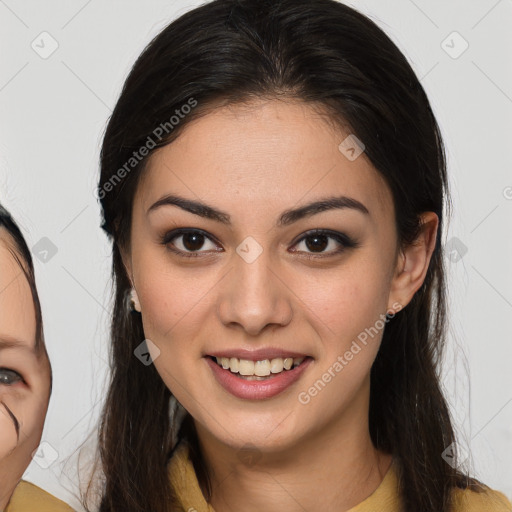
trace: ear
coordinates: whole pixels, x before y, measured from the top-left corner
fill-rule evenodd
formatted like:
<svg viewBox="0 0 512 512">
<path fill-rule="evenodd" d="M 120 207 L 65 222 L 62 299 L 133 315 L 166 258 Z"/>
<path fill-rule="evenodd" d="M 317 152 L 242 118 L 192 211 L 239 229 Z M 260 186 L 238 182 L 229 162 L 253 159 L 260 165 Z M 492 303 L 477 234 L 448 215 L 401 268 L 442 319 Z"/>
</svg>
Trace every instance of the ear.
<svg viewBox="0 0 512 512">
<path fill-rule="evenodd" d="M 131 285 L 130 295 L 132 306 L 137 312 L 141 313 L 141 308 L 138 296 L 133 283 L 133 277 L 131 269 L 132 268 L 131 261 L 131 255 L 123 249 L 118 245 L 119 250 L 124 267 L 129 280 Z"/>
<path fill-rule="evenodd" d="M 404 308 L 412 299 L 417 290 L 421 287 L 424 281 L 436 243 L 437 233 L 439 222 L 438 216 L 433 212 L 424 212 L 421 216 L 421 224 L 420 231 L 416 239 L 412 243 L 401 249 L 399 254 L 395 273 L 392 280 L 388 305 L 388 311 L 397 311 Z M 397 303 L 401 306 L 397 309 Z"/>
<path fill-rule="evenodd" d="M 137 293 L 135 289 L 136 288 L 132 288 L 130 293 L 131 297 L 131 300 L 133 304 L 134 309 L 138 312 L 140 313 L 141 312 L 141 308 Z"/>
<path fill-rule="evenodd" d="M 130 253 L 119 244 L 117 245 L 123 264 L 124 268 L 129 280 L 132 287 L 133 287 L 133 278 L 131 260 L 131 253 Z"/>
</svg>

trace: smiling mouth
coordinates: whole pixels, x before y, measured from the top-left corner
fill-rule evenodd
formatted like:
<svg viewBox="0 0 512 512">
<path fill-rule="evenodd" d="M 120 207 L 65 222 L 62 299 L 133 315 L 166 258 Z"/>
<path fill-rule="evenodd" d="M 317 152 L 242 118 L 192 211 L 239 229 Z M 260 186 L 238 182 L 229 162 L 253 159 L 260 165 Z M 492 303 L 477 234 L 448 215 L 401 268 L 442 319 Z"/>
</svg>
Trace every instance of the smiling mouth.
<svg viewBox="0 0 512 512">
<path fill-rule="evenodd" d="M 311 358 L 309 356 L 293 358 L 289 357 L 285 358 L 275 358 L 256 361 L 241 359 L 234 357 L 229 358 L 225 357 L 217 357 L 209 355 L 209 358 L 213 360 L 216 364 L 225 370 L 229 370 L 232 373 L 245 380 L 265 380 L 279 375 L 284 372 L 292 371 L 299 366 L 306 360 Z"/>
</svg>

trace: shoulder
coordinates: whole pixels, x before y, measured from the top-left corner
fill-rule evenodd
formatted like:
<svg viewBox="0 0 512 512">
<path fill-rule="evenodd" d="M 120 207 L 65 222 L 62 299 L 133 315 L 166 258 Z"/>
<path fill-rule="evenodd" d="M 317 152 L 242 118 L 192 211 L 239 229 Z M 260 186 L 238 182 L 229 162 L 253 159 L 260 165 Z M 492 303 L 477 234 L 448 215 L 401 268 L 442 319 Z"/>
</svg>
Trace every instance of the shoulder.
<svg viewBox="0 0 512 512">
<path fill-rule="evenodd" d="M 6 512 L 32 512 L 36 510 L 39 512 L 73 512 L 73 509 L 65 503 L 34 484 L 21 480 L 17 486 L 5 511 Z"/>
<path fill-rule="evenodd" d="M 512 512 L 512 504 L 504 494 L 488 487 L 484 486 L 483 490 L 479 492 L 469 489 L 456 489 L 454 492 L 454 512 Z"/>
</svg>

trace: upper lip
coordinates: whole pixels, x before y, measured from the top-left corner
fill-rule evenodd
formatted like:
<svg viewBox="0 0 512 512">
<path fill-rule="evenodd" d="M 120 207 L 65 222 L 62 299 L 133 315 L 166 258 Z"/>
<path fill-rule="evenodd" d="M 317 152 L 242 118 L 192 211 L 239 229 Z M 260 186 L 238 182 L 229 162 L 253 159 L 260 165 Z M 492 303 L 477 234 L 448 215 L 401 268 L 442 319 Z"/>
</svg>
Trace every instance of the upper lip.
<svg viewBox="0 0 512 512">
<path fill-rule="evenodd" d="M 240 359 L 255 361 L 270 360 L 277 358 L 294 358 L 307 357 L 306 354 L 283 349 L 268 347 L 270 348 L 252 349 L 253 350 L 241 349 L 219 350 L 206 354 L 215 357 L 224 357 L 229 358 L 234 357 Z"/>
</svg>

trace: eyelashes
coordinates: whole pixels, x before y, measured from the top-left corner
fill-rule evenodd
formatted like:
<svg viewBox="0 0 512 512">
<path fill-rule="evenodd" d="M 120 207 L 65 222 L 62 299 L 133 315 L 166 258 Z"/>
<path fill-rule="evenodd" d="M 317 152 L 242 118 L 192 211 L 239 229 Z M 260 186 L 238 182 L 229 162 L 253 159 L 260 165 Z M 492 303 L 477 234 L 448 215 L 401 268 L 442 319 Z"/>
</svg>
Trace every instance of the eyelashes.
<svg viewBox="0 0 512 512">
<path fill-rule="evenodd" d="M 294 245 L 294 246 L 307 240 L 334 240 L 339 246 L 333 250 L 325 252 L 304 252 L 303 255 L 309 259 L 320 258 L 324 258 L 340 254 L 349 249 L 355 248 L 359 246 L 357 242 L 344 233 L 323 229 L 317 229 L 306 232 Z M 301 251 L 292 251 L 295 252 L 303 252 Z"/>
<path fill-rule="evenodd" d="M 161 238 L 160 243 L 165 246 L 172 252 L 181 257 L 190 258 L 205 257 L 201 254 L 207 254 L 211 251 L 198 251 L 186 247 L 183 243 L 186 240 L 189 245 L 192 240 L 192 245 L 200 245 L 194 249 L 202 248 L 204 238 L 216 244 L 215 239 L 202 230 L 189 228 L 180 228 L 167 233 Z M 297 252 L 308 259 L 316 259 L 330 257 L 341 253 L 348 249 L 358 247 L 359 243 L 350 237 L 343 233 L 325 229 L 316 229 L 307 232 L 292 245 L 295 246 L 306 240 L 333 240 L 340 245 L 335 249 L 327 252 L 321 252 L 291 251 Z M 172 242 L 182 236 L 181 244 L 185 250 L 177 248 Z M 214 247 L 214 252 L 220 252 L 219 249 Z"/>
<path fill-rule="evenodd" d="M 0 385 L 5 385 L 9 386 L 18 382 L 24 382 L 23 377 L 19 373 L 14 370 L 7 368 L 0 368 Z"/>
<path fill-rule="evenodd" d="M 195 237 L 197 244 L 197 239 L 199 239 L 199 246 L 203 238 L 208 240 L 213 241 L 214 239 L 201 230 L 195 229 L 180 228 L 167 233 L 163 236 L 161 240 L 161 244 L 165 246 L 172 252 L 180 256 L 187 257 L 200 257 L 199 253 L 191 251 L 191 252 L 184 251 L 175 247 L 171 242 L 177 238 L 181 237 L 185 237 L 187 235 L 191 235 Z M 190 242 L 190 237 L 188 241 Z M 203 253 L 206 251 L 202 251 Z"/>
</svg>

